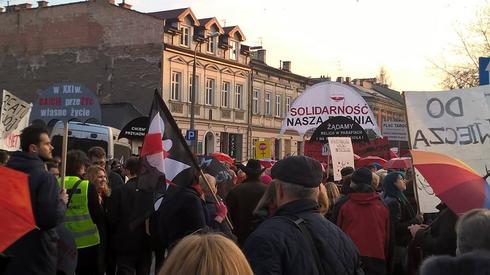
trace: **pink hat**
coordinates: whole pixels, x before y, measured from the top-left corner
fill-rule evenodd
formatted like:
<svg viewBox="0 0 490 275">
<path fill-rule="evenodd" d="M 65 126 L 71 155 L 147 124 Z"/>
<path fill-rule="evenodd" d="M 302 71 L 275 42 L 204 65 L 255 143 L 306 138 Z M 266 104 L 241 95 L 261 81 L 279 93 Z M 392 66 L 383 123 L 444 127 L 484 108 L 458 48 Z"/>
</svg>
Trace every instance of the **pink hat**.
<svg viewBox="0 0 490 275">
<path fill-rule="evenodd" d="M 271 176 L 270 176 L 266 174 L 265 174 L 261 176 L 260 179 L 263 184 L 268 185 L 270 184 L 272 180 Z"/>
</svg>

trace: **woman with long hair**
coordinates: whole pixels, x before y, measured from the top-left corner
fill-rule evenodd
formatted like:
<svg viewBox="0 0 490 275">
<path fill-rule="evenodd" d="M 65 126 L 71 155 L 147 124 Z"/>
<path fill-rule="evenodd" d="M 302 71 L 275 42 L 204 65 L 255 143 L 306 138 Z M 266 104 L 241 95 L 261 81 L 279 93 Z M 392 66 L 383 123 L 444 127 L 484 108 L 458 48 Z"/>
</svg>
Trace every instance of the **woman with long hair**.
<svg viewBox="0 0 490 275">
<path fill-rule="evenodd" d="M 98 166 L 93 165 L 88 168 L 85 177 L 89 180 L 90 184 L 93 184 L 96 188 L 97 192 L 99 196 L 99 202 L 103 207 L 105 199 L 109 197 L 111 194 L 111 189 L 109 188 L 108 181 L 105 169 Z"/>
<path fill-rule="evenodd" d="M 158 275 L 191 274 L 199 275 L 216 274 L 239 275 L 253 275 L 252 270 L 244 255 L 235 243 L 222 235 L 213 233 L 209 234 L 195 234 L 189 235 L 181 240 L 170 253 Z"/>
</svg>

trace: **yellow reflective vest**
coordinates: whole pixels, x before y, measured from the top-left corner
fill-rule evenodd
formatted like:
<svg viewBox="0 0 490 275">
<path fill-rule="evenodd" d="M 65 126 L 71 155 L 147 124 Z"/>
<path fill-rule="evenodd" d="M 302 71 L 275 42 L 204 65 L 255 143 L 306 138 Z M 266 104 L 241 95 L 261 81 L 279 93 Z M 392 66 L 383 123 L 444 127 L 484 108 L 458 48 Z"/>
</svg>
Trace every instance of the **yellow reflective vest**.
<svg viewBox="0 0 490 275">
<path fill-rule="evenodd" d="M 72 196 L 66 212 L 65 213 L 65 226 L 72 234 L 75 240 L 78 249 L 96 245 L 100 243 L 100 236 L 97 227 L 91 219 L 88 204 L 88 192 L 89 180 L 83 180 L 78 185 Z M 68 192 L 72 192 L 73 187 L 81 178 L 74 176 L 67 176 L 65 179 L 65 187 Z"/>
</svg>

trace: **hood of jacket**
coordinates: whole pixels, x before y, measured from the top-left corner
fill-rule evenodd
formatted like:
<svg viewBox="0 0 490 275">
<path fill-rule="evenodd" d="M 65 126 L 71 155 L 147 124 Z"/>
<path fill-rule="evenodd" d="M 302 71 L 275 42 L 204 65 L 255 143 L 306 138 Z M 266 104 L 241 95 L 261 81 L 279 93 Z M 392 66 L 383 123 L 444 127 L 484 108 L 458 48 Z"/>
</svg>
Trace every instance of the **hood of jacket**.
<svg viewBox="0 0 490 275">
<path fill-rule="evenodd" d="M 350 200 L 355 203 L 360 204 L 370 204 L 374 201 L 381 201 L 381 198 L 379 194 L 375 192 L 372 192 L 368 193 L 350 193 L 349 196 Z"/>
<path fill-rule="evenodd" d="M 27 153 L 19 151 L 18 152 L 14 152 L 11 156 L 7 164 L 8 167 L 28 174 L 34 170 L 36 170 L 40 169 L 45 170 L 44 162 L 38 156 L 34 156 L 28 153 Z"/>
</svg>

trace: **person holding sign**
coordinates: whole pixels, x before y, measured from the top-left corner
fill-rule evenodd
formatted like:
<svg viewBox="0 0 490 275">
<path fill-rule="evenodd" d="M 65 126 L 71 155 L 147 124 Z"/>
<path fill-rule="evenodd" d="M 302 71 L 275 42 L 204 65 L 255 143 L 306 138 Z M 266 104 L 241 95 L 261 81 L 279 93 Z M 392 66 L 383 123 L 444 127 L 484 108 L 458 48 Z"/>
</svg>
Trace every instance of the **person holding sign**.
<svg viewBox="0 0 490 275">
<path fill-rule="evenodd" d="M 29 126 L 23 130 L 20 137 L 21 147 L 22 151 L 13 153 L 7 164 L 7 167 L 29 174 L 29 187 L 33 212 L 38 229 L 32 231 L 25 235 L 9 247 L 4 253 L 11 257 L 4 274 L 56 274 L 57 266 L 57 242 L 58 236 L 56 231 L 56 227 L 63 222 L 64 213 L 66 209 L 66 205 L 68 198 L 65 190 L 60 191 L 58 185 L 54 176 L 47 171 L 44 162 L 51 159 L 53 147 L 51 145 L 48 131 L 44 128 L 36 126 Z"/>
</svg>

